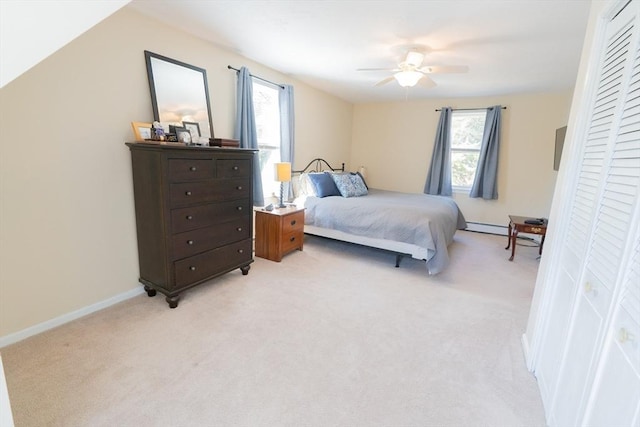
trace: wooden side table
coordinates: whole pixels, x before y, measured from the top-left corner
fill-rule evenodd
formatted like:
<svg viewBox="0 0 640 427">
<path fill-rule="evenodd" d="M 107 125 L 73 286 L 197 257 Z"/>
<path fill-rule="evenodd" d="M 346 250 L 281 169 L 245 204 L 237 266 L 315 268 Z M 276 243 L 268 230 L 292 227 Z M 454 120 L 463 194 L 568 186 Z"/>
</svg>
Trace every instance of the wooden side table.
<svg viewBox="0 0 640 427">
<path fill-rule="evenodd" d="M 535 219 L 530 217 L 525 217 L 513 215 L 509 215 L 510 221 L 508 227 L 508 246 L 504 249 L 509 249 L 511 246 L 511 256 L 508 261 L 513 261 L 515 253 L 516 241 L 519 232 L 541 235 L 541 242 L 539 248 L 539 255 L 541 255 L 545 238 L 547 227 L 547 221 L 545 220 L 543 224 L 526 224 L 525 221 Z"/>
<path fill-rule="evenodd" d="M 303 251 L 304 231 L 304 208 L 299 208 L 295 206 L 291 206 L 284 208 L 277 208 L 272 211 L 256 210 L 255 233 L 255 256 L 265 258 L 279 263 L 284 255 L 295 250 Z"/>
</svg>

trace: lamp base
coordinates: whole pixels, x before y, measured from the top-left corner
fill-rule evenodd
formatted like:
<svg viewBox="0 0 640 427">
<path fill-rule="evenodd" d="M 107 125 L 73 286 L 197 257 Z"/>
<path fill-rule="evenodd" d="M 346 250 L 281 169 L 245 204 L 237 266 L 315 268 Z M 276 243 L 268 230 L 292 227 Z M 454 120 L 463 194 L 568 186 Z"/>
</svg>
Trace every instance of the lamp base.
<svg viewBox="0 0 640 427">
<path fill-rule="evenodd" d="M 285 208 L 286 206 L 283 201 L 284 191 L 284 184 L 282 181 L 280 184 L 280 193 L 279 206 L 278 204 L 277 208 Z"/>
</svg>

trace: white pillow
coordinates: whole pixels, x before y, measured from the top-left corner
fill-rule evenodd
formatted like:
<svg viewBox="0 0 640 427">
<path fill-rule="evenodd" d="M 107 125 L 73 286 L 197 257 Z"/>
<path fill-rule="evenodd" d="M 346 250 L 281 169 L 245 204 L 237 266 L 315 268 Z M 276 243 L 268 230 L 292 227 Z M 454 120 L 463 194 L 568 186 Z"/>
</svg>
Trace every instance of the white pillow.
<svg viewBox="0 0 640 427">
<path fill-rule="evenodd" d="M 294 190 L 298 189 L 295 192 L 296 197 L 309 196 L 316 196 L 315 188 L 309 179 L 308 173 L 301 173 L 297 180 L 297 186 L 294 186 Z"/>
</svg>

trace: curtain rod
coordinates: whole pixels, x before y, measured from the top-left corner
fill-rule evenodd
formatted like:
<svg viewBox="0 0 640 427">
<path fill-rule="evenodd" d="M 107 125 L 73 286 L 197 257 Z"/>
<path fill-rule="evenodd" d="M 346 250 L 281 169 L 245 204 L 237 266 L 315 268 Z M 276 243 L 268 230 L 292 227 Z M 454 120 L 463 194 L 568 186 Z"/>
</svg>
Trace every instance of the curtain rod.
<svg viewBox="0 0 640 427">
<path fill-rule="evenodd" d="M 279 87 L 283 89 L 285 89 L 286 88 L 282 85 L 265 79 L 252 74 L 250 74 L 250 76 L 257 79 L 268 83 Z M 229 65 L 228 64 L 228 69 L 235 70 L 233 71 L 239 72 L 240 70 Z"/>
<path fill-rule="evenodd" d="M 461 109 L 452 109 L 452 111 L 469 111 L 487 109 L 485 108 L 465 108 Z M 442 110 L 440 109 L 435 109 L 436 112 L 440 112 Z M 503 109 L 507 109 L 506 105 L 500 108 Z"/>
</svg>

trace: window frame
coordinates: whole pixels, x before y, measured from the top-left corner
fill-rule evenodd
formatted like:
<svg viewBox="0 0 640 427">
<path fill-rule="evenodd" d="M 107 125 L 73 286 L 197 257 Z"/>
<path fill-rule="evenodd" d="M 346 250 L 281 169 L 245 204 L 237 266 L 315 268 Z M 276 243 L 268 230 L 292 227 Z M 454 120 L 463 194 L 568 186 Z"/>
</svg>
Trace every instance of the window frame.
<svg viewBox="0 0 640 427">
<path fill-rule="evenodd" d="M 279 195 L 280 188 L 280 184 L 274 185 L 273 173 L 268 170 L 268 165 L 280 161 L 282 154 L 282 149 L 281 128 L 279 100 L 280 92 L 275 84 L 268 83 L 254 77 L 252 77 L 253 89 L 254 96 L 252 100 L 254 104 L 254 113 L 256 109 L 255 96 L 257 86 L 275 91 L 276 99 L 276 107 L 278 114 L 276 121 L 278 129 L 277 145 L 270 143 L 261 142 L 260 137 L 260 131 L 256 129 L 257 133 L 259 155 L 263 190 L 263 195 L 265 199 L 271 198 Z M 267 163 L 263 165 L 262 158 L 259 153 L 267 151 L 275 151 L 277 159 L 273 159 L 267 160 Z M 256 128 L 258 127 L 258 118 L 256 114 Z"/>
<path fill-rule="evenodd" d="M 479 158 L 482 147 L 482 133 L 480 136 L 480 143 L 478 148 L 463 147 L 459 148 L 455 148 L 453 139 L 450 140 L 449 155 L 450 153 L 451 179 L 452 192 L 469 193 L 473 185 L 473 181 L 469 186 L 458 185 L 454 184 L 453 169 L 454 164 L 453 159 L 453 153 L 477 153 Z M 486 118 L 487 110 L 483 108 L 474 109 L 454 110 L 453 109 L 451 119 L 451 126 L 453 126 L 453 121 L 455 116 L 478 114 L 484 114 L 483 131 L 486 124 Z M 474 173 L 474 177 L 478 166 L 476 162 Z M 453 134 L 452 129 L 450 129 L 452 138 Z"/>
</svg>

